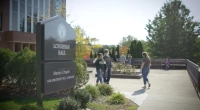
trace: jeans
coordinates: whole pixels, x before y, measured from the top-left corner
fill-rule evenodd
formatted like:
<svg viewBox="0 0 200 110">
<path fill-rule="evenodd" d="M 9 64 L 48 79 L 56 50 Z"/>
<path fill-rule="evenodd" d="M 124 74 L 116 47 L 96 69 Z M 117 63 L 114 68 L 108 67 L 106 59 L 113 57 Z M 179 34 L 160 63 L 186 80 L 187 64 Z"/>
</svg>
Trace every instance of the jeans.
<svg viewBox="0 0 200 110">
<path fill-rule="evenodd" d="M 108 68 L 107 74 L 106 75 L 106 70 L 103 75 L 105 84 L 106 82 L 109 83 L 111 74 L 111 68 Z"/>
<path fill-rule="evenodd" d="M 102 82 L 102 71 L 103 70 L 99 69 L 95 71 L 97 71 L 97 78 L 96 83 L 100 82 L 101 84 Z"/>
<path fill-rule="evenodd" d="M 131 61 L 128 61 L 128 64 L 131 65 Z"/>
<path fill-rule="evenodd" d="M 147 77 L 149 73 L 150 69 L 151 68 L 144 68 L 142 69 L 142 73 L 144 84 L 145 86 L 147 81 L 148 83 L 149 81 Z"/>
<path fill-rule="evenodd" d="M 166 63 L 166 71 L 169 67 L 169 63 Z"/>
</svg>

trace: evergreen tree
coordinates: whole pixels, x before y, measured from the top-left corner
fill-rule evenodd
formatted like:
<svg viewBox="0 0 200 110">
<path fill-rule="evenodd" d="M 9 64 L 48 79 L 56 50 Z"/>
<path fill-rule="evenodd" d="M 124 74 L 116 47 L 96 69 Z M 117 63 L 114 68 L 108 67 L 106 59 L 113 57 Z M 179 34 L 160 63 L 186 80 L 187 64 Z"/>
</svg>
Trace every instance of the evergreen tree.
<svg viewBox="0 0 200 110">
<path fill-rule="evenodd" d="M 97 56 L 97 52 L 95 52 L 94 57 L 95 59 Z"/>
<path fill-rule="evenodd" d="M 116 49 L 117 53 L 117 58 L 121 57 L 120 56 L 119 50 L 119 46 L 118 44 Z"/>
<path fill-rule="evenodd" d="M 149 20 L 149 22 L 146 26 L 146 29 L 148 33 L 147 39 L 149 47 L 152 48 L 148 51 L 152 51 L 150 53 L 155 57 L 165 57 L 167 56 L 172 58 L 176 58 L 193 59 L 194 55 L 196 52 L 194 43 L 195 44 L 197 39 L 200 34 L 200 26 L 199 22 L 197 22 L 193 21 L 193 17 L 189 16 L 190 12 L 190 10 L 183 4 L 181 0 L 170 0 L 172 1 L 167 1 L 164 5 L 160 10 L 153 20 L 153 21 Z"/>
<path fill-rule="evenodd" d="M 112 58 L 114 58 L 115 54 L 115 47 L 113 45 L 112 52 Z"/>
<path fill-rule="evenodd" d="M 90 58 L 93 58 L 93 55 L 91 50 L 90 54 Z"/>
</svg>

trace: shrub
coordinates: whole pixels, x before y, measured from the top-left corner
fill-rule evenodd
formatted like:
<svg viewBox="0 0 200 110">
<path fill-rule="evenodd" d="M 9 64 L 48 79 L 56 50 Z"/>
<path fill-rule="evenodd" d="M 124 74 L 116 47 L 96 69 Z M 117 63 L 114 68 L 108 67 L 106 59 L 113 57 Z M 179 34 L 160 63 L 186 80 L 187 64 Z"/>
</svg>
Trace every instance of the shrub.
<svg viewBox="0 0 200 110">
<path fill-rule="evenodd" d="M 111 95 L 113 93 L 113 89 L 110 85 L 106 84 L 100 84 L 97 86 L 99 90 L 101 95 L 106 96 Z"/>
<path fill-rule="evenodd" d="M 35 86 L 36 82 L 36 57 L 35 52 L 32 51 L 27 48 L 24 49 L 24 50 L 16 54 L 13 58 L 5 67 L 6 71 L 9 75 L 9 77 L 8 81 L 11 82 L 16 83 L 20 90 L 34 89 L 36 85 Z"/>
<path fill-rule="evenodd" d="M 87 103 L 91 100 L 91 94 L 85 89 L 78 89 L 75 94 L 75 99 L 80 102 L 81 102 L 81 108 L 86 108 Z"/>
<path fill-rule="evenodd" d="M 100 93 L 97 87 L 92 85 L 86 85 L 85 89 L 91 94 L 92 98 L 97 98 L 100 94 Z"/>
<path fill-rule="evenodd" d="M 31 105 L 25 105 L 21 106 L 22 107 L 18 110 L 47 110 L 49 109 L 42 108 L 37 106 Z"/>
<path fill-rule="evenodd" d="M 65 98 L 61 100 L 60 101 L 58 107 L 57 105 L 57 110 L 76 110 L 80 109 L 80 103 L 74 99 L 67 97 L 69 98 Z"/>
<path fill-rule="evenodd" d="M 5 65 L 10 61 L 14 54 L 13 54 L 11 50 L 2 48 L 0 48 L 0 85 L 1 85 L 4 78 L 8 76 L 7 75 L 5 72 Z"/>
<path fill-rule="evenodd" d="M 76 87 L 75 88 L 76 90 L 82 87 L 87 83 L 89 79 L 89 75 L 87 71 L 87 66 L 86 62 L 82 59 L 77 58 L 76 61 Z"/>
<path fill-rule="evenodd" d="M 116 94 L 112 94 L 110 99 L 107 101 L 111 104 L 124 104 L 126 100 L 125 96 L 124 95 L 119 93 L 114 93 Z"/>
</svg>

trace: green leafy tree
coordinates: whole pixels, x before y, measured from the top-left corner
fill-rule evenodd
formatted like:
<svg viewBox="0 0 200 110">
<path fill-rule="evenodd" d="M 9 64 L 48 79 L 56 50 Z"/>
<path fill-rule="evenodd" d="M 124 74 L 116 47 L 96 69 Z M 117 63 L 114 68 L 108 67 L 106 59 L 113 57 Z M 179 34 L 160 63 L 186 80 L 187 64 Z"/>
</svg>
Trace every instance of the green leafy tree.
<svg viewBox="0 0 200 110">
<path fill-rule="evenodd" d="M 91 50 L 90 54 L 90 58 L 93 58 L 93 54 Z"/>
<path fill-rule="evenodd" d="M 153 57 L 164 57 L 168 56 L 172 58 L 182 58 L 193 59 L 196 52 L 195 47 L 196 41 L 199 34 L 200 36 L 200 24 L 197 22 L 193 21 L 193 17 L 189 16 L 190 12 L 190 10 L 186 8 L 186 6 L 179 0 L 173 0 L 165 3 L 153 20 L 149 20 L 149 22 L 146 26 L 146 29 L 148 33 L 147 39 L 148 41 L 148 46 L 152 49 L 148 50 L 155 56 Z"/>
<path fill-rule="evenodd" d="M 123 37 L 119 44 L 119 45 L 127 47 L 130 47 L 131 43 L 133 40 L 138 40 L 136 38 L 131 35 L 126 36 L 128 37 Z"/>
</svg>

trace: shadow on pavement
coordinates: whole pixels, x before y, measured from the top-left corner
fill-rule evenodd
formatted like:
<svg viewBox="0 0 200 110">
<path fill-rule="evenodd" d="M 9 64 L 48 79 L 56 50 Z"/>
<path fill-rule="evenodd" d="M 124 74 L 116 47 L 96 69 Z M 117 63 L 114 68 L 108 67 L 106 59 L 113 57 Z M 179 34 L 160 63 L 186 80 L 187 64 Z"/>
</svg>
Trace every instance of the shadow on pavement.
<svg viewBox="0 0 200 110">
<path fill-rule="evenodd" d="M 141 89 L 136 91 L 131 95 L 139 95 L 145 93 L 145 89 Z"/>
</svg>

